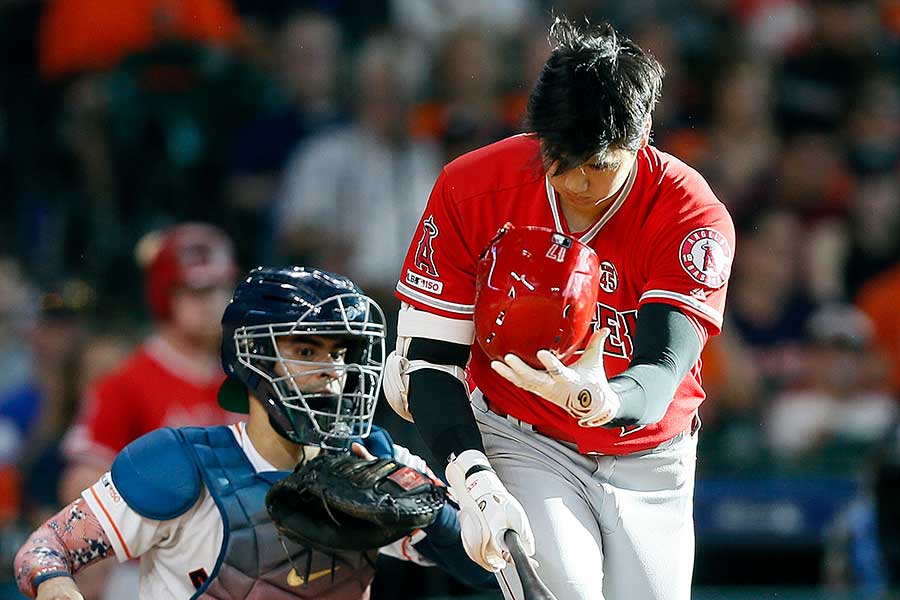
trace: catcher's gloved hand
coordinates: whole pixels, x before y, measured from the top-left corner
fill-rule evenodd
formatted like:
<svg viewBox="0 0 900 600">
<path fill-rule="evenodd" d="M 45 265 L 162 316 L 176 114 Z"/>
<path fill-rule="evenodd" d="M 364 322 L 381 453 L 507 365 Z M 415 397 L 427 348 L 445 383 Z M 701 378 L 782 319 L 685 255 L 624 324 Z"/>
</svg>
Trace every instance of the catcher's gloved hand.
<svg viewBox="0 0 900 600">
<path fill-rule="evenodd" d="M 570 367 L 566 366 L 553 354 L 546 350 L 539 350 L 536 357 L 545 366 L 546 371 L 535 370 L 515 355 L 507 354 L 502 361 L 492 361 L 491 366 L 496 372 L 512 383 L 561 407 L 578 420 L 578 424 L 583 427 L 596 427 L 604 425 L 617 416 L 620 406 L 619 397 L 610 387 L 604 371 L 602 349 L 611 330 L 605 327 L 592 335 L 588 345 L 580 359 Z"/>
<path fill-rule="evenodd" d="M 504 568 L 509 560 L 509 552 L 503 538 L 505 530 L 512 529 L 519 533 L 526 554 L 533 555 L 535 551 L 533 534 L 523 507 L 507 490 L 496 474 L 491 468 L 486 456 L 478 450 L 466 450 L 447 465 L 446 473 L 453 495 L 460 507 L 458 517 L 460 524 L 462 542 L 467 555 L 486 570 L 496 572 Z"/>
<path fill-rule="evenodd" d="M 328 552 L 374 550 L 398 540 L 415 530 L 431 524 L 441 510 L 446 500 L 446 492 L 425 475 L 416 470 L 390 459 L 366 460 L 348 453 L 337 455 L 324 453 L 297 467 L 293 473 L 274 485 L 266 496 L 267 509 L 278 530 L 287 538 L 299 544 Z"/>
</svg>

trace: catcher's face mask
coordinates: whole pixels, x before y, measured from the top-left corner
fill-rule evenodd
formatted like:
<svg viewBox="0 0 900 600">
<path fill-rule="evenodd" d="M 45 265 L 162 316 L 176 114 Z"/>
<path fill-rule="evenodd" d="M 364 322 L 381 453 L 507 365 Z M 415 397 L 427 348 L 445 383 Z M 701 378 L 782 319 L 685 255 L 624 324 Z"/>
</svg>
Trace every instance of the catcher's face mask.
<svg viewBox="0 0 900 600">
<path fill-rule="evenodd" d="M 382 376 L 384 356 L 384 317 L 379 306 L 364 295 L 346 294 L 329 298 L 311 307 L 295 322 L 239 327 L 233 335 L 239 362 L 258 374 L 268 384 L 259 396 L 277 423 L 284 424 L 281 428 L 293 442 L 333 449 L 346 449 L 352 437 L 369 435 Z"/>
</svg>

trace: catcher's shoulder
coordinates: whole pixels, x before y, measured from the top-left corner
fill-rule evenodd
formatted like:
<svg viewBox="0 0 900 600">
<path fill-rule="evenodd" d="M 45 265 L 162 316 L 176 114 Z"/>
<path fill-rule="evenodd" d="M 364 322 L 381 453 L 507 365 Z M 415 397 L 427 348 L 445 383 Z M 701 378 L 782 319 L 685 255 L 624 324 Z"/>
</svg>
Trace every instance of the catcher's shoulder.
<svg viewBox="0 0 900 600">
<path fill-rule="evenodd" d="M 111 473 L 114 484 L 128 506 L 143 517 L 158 520 L 168 520 L 180 516 L 193 506 L 201 492 L 201 474 L 187 443 L 179 431 L 171 428 L 161 428 L 148 433 L 132 442 L 119 453 L 113 463 Z"/>
</svg>

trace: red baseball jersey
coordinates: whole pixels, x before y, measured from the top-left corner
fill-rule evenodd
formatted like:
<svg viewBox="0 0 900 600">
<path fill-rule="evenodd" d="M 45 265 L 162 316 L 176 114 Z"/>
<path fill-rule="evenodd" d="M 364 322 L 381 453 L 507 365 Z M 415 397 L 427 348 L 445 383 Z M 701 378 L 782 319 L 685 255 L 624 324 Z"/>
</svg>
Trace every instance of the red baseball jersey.
<svg viewBox="0 0 900 600">
<path fill-rule="evenodd" d="M 649 146 L 641 150 L 626 183 L 597 222 L 584 232 L 570 232 L 557 197 L 542 167 L 537 139 L 529 135 L 518 135 L 466 154 L 447 165 L 437 180 L 406 257 L 396 291 L 397 297 L 418 309 L 457 319 L 471 319 L 474 311 L 476 266 L 478 257 L 506 221 L 516 226 L 543 226 L 572 235 L 595 249 L 601 262 L 600 288 L 594 328 L 611 328 L 604 351 L 604 364 L 608 378 L 626 370 L 632 355 L 632 337 L 640 305 L 653 301 L 676 306 L 692 319 L 702 343 L 720 331 L 734 246 L 734 226 L 726 209 L 697 172 L 674 157 Z M 469 377 L 497 409 L 532 424 L 563 431 L 585 453 L 625 454 L 651 448 L 689 428 L 703 397 L 699 361 L 680 384 L 662 421 L 651 425 L 616 428 L 584 428 L 560 408 L 509 383 L 490 368 L 490 360 L 475 343 L 468 368 Z"/>
<path fill-rule="evenodd" d="M 235 422 L 239 417 L 220 408 L 217 402 L 218 389 L 224 379 L 224 374 L 219 370 L 206 373 L 191 372 L 178 352 L 159 338 L 152 338 L 140 347 L 114 371 L 99 379 L 88 392 L 81 417 L 65 441 L 64 450 L 68 458 L 82 462 L 92 462 L 107 468 L 115 455 L 129 443 L 144 434 L 162 427 L 225 425 Z"/>
</svg>

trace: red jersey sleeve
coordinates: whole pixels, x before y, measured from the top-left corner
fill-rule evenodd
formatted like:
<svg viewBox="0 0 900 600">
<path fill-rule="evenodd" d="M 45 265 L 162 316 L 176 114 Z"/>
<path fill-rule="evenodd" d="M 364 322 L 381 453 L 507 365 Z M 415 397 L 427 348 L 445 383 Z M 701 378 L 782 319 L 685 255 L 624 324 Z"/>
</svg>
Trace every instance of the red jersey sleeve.
<svg viewBox="0 0 900 600">
<path fill-rule="evenodd" d="M 640 305 L 651 302 L 670 304 L 678 307 L 701 322 L 710 335 L 716 335 L 721 331 L 728 279 L 730 275 L 735 245 L 735 233 L 733 223 L 725 207 L 717 200 L 699 175 L 695 175 L 695 180 L 688 185 L 679 186 L 671 204 L 675 208 L 660 215 L 643 260 L 643 267 L 648 275 L 640 299 Z"/>
<path fill-rule="evenodd" d="M 457 319 L 471 319 L 474 309 L 476 255 L 472 251 L 457 206 L 453 200 L 453 185 L 445 170 L 438 177 L 407 253 L 396 289 L 396 295 L 402 301 L 422 310 Z"/>
<path fill-rule="evenodd" d="M 134 392 L 130 387 L 128 380 L 120 374 L 116 373 L 98 380 L 87 393 L 85 409 L 82 420 L 85 450 L 109 457 L 113 457 L 135 438 L 136 426 L 133 419 L 134 412 L 133 408 Z"/>
</svg>

